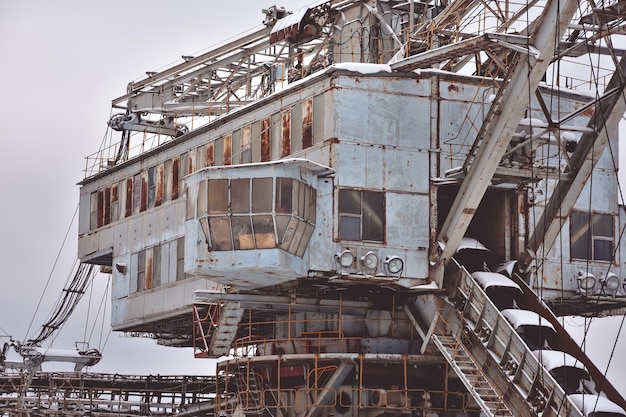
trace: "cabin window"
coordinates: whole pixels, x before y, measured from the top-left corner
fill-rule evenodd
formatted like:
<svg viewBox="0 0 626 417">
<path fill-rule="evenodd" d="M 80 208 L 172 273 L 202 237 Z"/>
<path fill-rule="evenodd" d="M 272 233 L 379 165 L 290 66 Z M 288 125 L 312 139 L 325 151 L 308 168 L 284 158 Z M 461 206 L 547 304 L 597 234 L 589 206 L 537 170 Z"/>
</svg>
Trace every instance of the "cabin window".
<svg viewBox="0 0 626 417">
<path fill-rule="evenodd" d="M 185 279 L 186 275 L 184 271 L 184 238 L 177 238 L 176 244 L 177 242 L 176 258 L 177 256 L 176 271 L 176 279 L 177 281 Z"/>
<path fill-rule="evenodd" d="M 613 243 L 614 231 L 613 218 L 612 214 L 593 213 L 578 211 L 572 211 L 570 218 L 571 255 L 573 259 L 600 261 L 607 261 L 609 262 L 613 260 Z"/>
<path fill-rule="evenodd" d="M 138 252 L 137 263 L 137 291 L 145 291 L 146 267 L 146 250 L 142 250 Z"/>
<path fill-rule="evenodd" d="M 198 199 L 207 199 L 206 210 L 201 209 L 206 203 L 198 202 L 198 216 L 210 250 L 216 251 L 229 250 L 240 250 L 280 248 L 301 257 L 305 251 L 314 229 L 315 215 L 315 189 L 299 181 L 289 178 L 266 178 L 224 179 L 210 179 L 206 182 L 208 189 L 206 193 L 199 190 Z M 198 186 L 202 189 L 206 181 L 200 181 Z"/>
<path fill-rule="evenodd" d="M 98 196 L 98 192 L 96 191 L 97 192 L 92 192 L 90 196 L 90 229 L 96 229 L 98 226 L 98 204 L 99 200 Z"/>
<path fill-rule="evenodd" d="M 156 196 L 156 168 L 151 166 L 148 170 L 148 190 L 147 194 L 148 202 L 148 208 L 152 208 L 155 206 Z"/>
<path fill-rule="evenodd" d="M 240 163 L 251 163 L 252 161 L 251 133 L 251 125 L 245 125 L 241 130 L 241 158 Z"/>
<path fill-rule="evenodd" d="M 161 285 L 161 258 L 162 252 L 161 245 L 156 245 L 153 249 L 152 275 L 152 288 L 157 287 Z"/>
<path fill-rule="evenodd" d="M 343 189 L 339 191 L 339 237 L 343 240 L 384 242 L 385 217 L 384 212 L 384 193 L 380 192 Z"/>
</svg>

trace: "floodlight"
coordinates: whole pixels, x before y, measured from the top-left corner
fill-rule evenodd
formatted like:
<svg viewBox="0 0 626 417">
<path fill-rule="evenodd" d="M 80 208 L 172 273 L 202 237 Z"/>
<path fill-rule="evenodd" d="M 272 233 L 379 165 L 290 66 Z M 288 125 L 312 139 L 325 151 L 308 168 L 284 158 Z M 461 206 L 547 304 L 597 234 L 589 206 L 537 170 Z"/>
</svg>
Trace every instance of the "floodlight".
<svg viewBox="0 0 626 417">
<path fill-rule="evenodd" d="M 611 296 L 615 296 L 619 288 L 621 282 L 619 277 L 615 273 L 609 272 L 604 278 L 600 280 L 601 286 L 601 294 Z"/>
<path fill-rule="evenodd" d="M 577 280 L 578 290 L 580 294 L 585 295 L 593 294 L 594 289 L 596 284 L 596 280 L 595 276 L 588 272 L 582 271 L 577 272 Z"/>
<path fill-rule="evenodd" d="M 404 262 L 400 257 L 396 256 L 392 256 L 386 258 L 384 263 L 386 270 L 389 275 L 397 275 L 399 276 L 402 272 L 404 266 Z"/>
<path fill-rule="evenodd" d="M 354 256 L 351 251 L 346 249 L 340 253 L 335 254 L 335 260 L 340 268 L 344 271 L 341 272 L 348 272 L 349 268 L 353 265 L 354 261 Z"/>
<path fill-rule="evenodd" d="M 379 259 L 375 252 L 370 251 L 360 258 L 361 265 L 363 268 L 365 273 L 370 274 L 370 275 L 376 272 L 378 265 Z"/>
</svg>

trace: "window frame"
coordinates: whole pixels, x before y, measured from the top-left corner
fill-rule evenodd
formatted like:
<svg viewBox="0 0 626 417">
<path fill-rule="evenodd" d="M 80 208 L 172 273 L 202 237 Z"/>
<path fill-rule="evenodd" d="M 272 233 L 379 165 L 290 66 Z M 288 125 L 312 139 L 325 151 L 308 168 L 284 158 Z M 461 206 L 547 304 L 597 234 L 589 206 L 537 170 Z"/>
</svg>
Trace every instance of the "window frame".
<svg viewBox="0 0 626 417">
<path fill-rule="evenodd" d="M 570 217 L 570 258 L 573 260 L 578 260 L 609 263 L 615 263 L 615 217 L 613 213 L 609 213 L 589 212 L 577 210 L 572 210 Z M 594 226 L 596 230 L 603 227 L 597 223 L 603 221 L 602 219 L 606 220 L 610 219 L 610 235 L 600 234 L 600 231 L 594 231 Z M 611 248 L 610 253 L 606 254 L 600 251 L 596 246 L 596 242 L 611 242 Z M 576 218 L 580 216 L 589 216 L 587 220 L 580 218 Z M 583 257 L 581 251 L 588 252 Z"/>
<path fill-rule="evenodd" d="M 342 240 L 383 243 L 384 244 L 386 240 L 386 192 L 366 189 L 339 188 L 337 193 L 338 201 L 337 211 L 338 215 L 338 238 Z M 379 233 L 373 230 L 366 231 L 365 228 L 371 221 L 364 209 L 366 206 L 364 197 L 370 195 L 380 198 L 380 207 L 382 226 L 381 224 Z M 350 208 L 346 200 L 350 194 L 354 194 L 358 192 L 358 214 L 354 210 L 349 211 Z M 345 222 L 349 219 L 353 219 L 358 221 L 358 236 L 347 231 Z M 379 239 L 375 238 L 370 238 L 375 234 L 379 234 Z"/>
</svg>

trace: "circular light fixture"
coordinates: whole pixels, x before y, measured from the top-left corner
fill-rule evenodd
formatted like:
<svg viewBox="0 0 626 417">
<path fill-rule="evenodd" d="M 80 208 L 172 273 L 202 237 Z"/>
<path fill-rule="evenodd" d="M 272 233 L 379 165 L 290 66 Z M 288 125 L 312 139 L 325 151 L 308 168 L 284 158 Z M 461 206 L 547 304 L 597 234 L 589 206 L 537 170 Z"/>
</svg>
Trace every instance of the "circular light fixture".
<svg viewBox="0 0 626 417">
<path fill-rule="evenodd" d="M 387 257 L 385 261 L 385 265 L 387 270 L 390 274 L 399 274 L 402 272 L 404 265 L 403 261 L 400 257 L 396 256 L 390 256 L 392 257 Z"/>
<path fill-rule="evenodd" d="M 609 290 L 614 291 L 618 289 L 620 284 L 620 280 L 618 276 L 617 275 L 613 273 L 609 273 L 606 278 L 606 286 Z"/>
<path fill-rule="evenodd" d="M 595 286 L 596 282 L 596 278 L 592 274 L 587 272 L 579 271 L 577 279 L 578 281 L 578 285 L 579 289 L 585 292 L 592 291 Z"/>
<path fill-rule="evenodd" d="M 606 293 L 610 295 L 615 295 L 617 292 L 619 288 L 620 284 L 620 279 L 616 274 L 612 273 L 608 273 L 606 277 L 603 282 L 603 285 Z"/>
<path fill-rule="evenodd" d="M 366 271 L 366 272 L 370 273 L 375 272 L 378 266 L 378 261 L 379 263 L 378 257 L 375 252 L 370 251 L 365 254 L 365 255 L 361 257 L 360 262 L 361 260 L 361 264 Z"/>
<path fill-rule="evenodd" d="M 344 268 L 348 268 L 351 267 L 354 262 L 354 256 L 349 250 L 345 250 L 339 254 L 336 255 L 337 262 Z"/>
</svg>

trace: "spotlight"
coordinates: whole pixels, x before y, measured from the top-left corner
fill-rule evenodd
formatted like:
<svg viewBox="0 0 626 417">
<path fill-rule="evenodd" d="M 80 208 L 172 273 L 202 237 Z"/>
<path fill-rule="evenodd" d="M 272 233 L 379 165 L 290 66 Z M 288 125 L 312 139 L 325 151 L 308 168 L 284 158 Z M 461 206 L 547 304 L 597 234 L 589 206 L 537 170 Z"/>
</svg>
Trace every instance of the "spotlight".
<svg viewBox="0 0 626 417">
<path fill-rule="evenodd" d="M 582 295 L 591 295 L 594 293 L 594 289 L 596 284 L 596 280 L 595 276 L 588 272 L 578 271 L 576 279 L 577 277 L 578 292 Z"/>
<path fill-rule="evenodd" d="M 404 264 L 403 260 L 397 256 L 386 257 L 384 264 L 388 275 L 396 276 L 400 276 L 403 270 Z"/>
<path fill-rule="evenodd" d="M 620 279 L 615 273 L 609 272 L 606 276 L 600 280 L 601 288 L 601 294 L 615 297 L 620 285 Z"/>
<path fill-rule="evenodd" d="M 363 268 L 365 273 L 369 275 L 373 275 L 376 271 L 379 262 L 378 257 L 374 252 L 370 251 L 360 258 L 361 265 Z"/>
<path fill-rule="evenodd" d="M 338 269 L 341 269 L 341 272 L 348 273 L 350 268 L 354 262 L 354 256 L 351 251 L 346 249 L 340 253 L 335 254 L 335 260 L 338 265 Z"/>
</svg>

